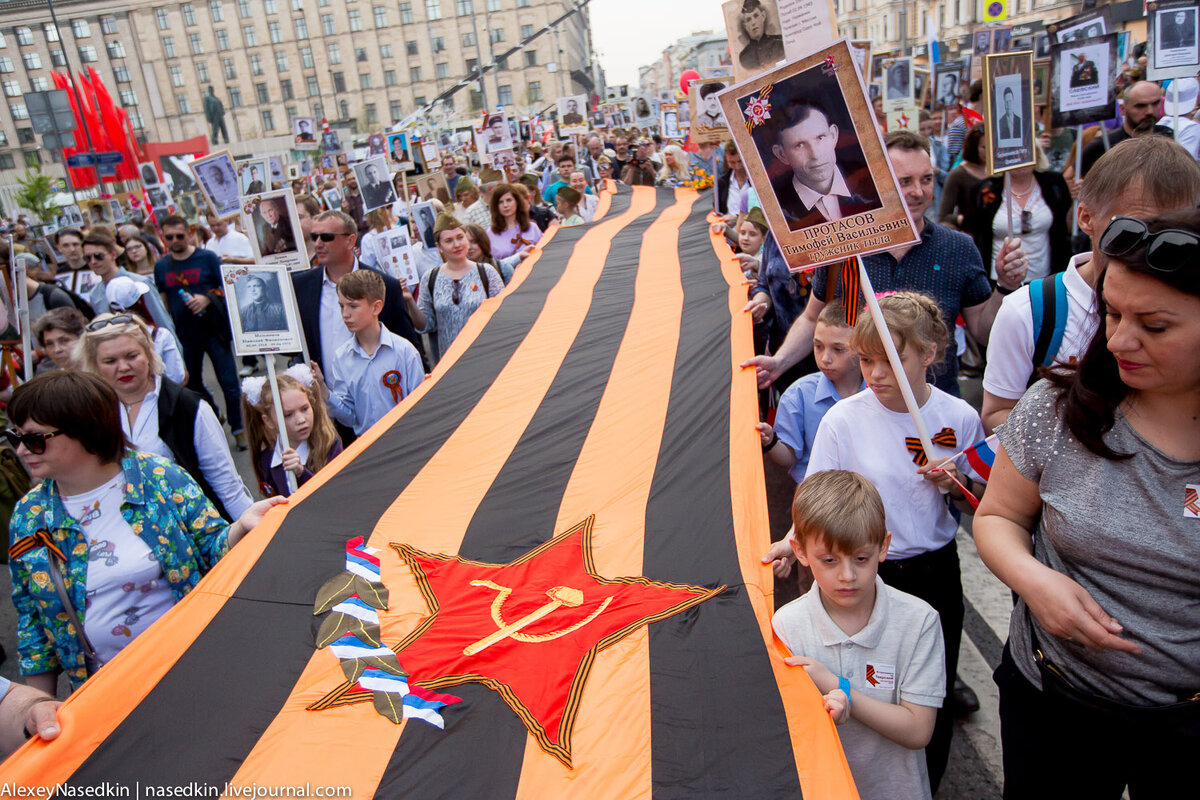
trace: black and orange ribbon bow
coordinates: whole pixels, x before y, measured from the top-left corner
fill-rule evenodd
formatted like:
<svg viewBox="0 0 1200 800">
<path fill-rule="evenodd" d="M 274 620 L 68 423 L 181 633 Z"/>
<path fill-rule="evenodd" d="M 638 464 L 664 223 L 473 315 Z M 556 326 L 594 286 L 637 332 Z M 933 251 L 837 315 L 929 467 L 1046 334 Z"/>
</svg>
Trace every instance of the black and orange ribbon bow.
<svg viewBox="0 0 1200 800">
<path fill-rule="evenodd" d="M 905 445 L 907 450 L 913 454 L 913 463 L 922 468 L 929 462 L 919 437 L 905 437 Z M 931 438 L 932 444 L 952 449 L 957 447 L 957 440 L 955 432 L 952 428 L 945 427 Z"/>
<path fill-rule="evenodd" d="M 1185 490 L 1185 499 L 1184 497 L 1185 508 L 1194 515 L 1200 516 L 1200 500 L 1196 489 L 1188 486 Z"/>
<path fill-rule="evenodd" d="M 9 554 L 11 558 L 20 558 L 27 553 L 40 546 L 45 546 L 49 552 L 61 562 L 65 564 L 66 558 L 63 552 L 53 540 L 46 529 L 40 529 L 34 533 L 19 540 L 10 547 Z"/>
</svg>

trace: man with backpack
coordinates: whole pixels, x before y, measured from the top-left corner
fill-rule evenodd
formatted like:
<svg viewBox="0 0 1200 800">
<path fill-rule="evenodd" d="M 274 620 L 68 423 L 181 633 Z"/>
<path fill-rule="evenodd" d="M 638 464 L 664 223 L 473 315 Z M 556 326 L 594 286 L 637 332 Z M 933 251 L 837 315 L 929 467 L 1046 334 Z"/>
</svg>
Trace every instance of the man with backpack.
<svg viewBox="0 0 1200 800">
<path fill-rule="evenodd" d="M 1029 385 L 1038 378 L 1038 368 L 1077 359 L 1086 351 L 1099 325 L 1095 288 L 1102 273 L 1105 258 L 1099 253 L 1098 236 L 1115 215 L 1145 218 L 1172 211 L 1196 207 L 1200 199 L 1200 166 L 1185 149 L 1166 137 L 1150 136 L 1125 139 L 1099 158 L 1083 180 L 1078 199 L 1078 228 L 1093 239 L 1093 251 L 1073 256 L 1065 269 L 1007 294 L 994 320 L 988 344 L 988 362 L 983 380 L 984 396 L 981 417 L 988 434 L 1005 421 Z"/>
</svg>

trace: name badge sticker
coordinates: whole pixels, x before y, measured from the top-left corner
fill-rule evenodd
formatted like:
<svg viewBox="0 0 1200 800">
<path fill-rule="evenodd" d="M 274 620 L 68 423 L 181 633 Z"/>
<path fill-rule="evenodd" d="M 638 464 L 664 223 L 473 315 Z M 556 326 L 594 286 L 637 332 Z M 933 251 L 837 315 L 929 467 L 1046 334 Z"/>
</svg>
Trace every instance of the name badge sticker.
<svg viewBox="0 0 1200 800">
<path fill-rule="evenodd" d="M 865 679 L 871 686 L 881 689 L 895 689 L 895 665 L 874 663 L 867 662 L 865 672 Z"/>
</svg>

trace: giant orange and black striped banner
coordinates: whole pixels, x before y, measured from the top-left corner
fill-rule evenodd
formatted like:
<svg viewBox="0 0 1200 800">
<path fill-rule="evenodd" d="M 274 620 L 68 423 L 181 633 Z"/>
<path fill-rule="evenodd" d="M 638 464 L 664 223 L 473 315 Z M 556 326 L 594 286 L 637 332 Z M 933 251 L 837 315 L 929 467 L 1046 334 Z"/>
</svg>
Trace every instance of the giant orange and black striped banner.
<svg viewBox="0 0 1200 800">
<path fill-rule="evenodd" d="M 539 798 L 856 797 L 852 779 L 820 696 L 802 670 L 787 667 L 771 631 L 772 577 L 760 561 L 768 536 L 753 373 L 737 367 L 753 350 L 742 275 L 720 237 L 709 235 L 703 200 L 691 190 L 622 189 L 603 194 L 595 223 L 553 231 L 499 297 L 485 302 L 425 383 L 240 543 L 190 595 L 83 686 L 62 708 L 63 734 L 56 742 L 32 741 L 0 767 L 0 783 L 80 786 L 196 787 L 219 795 L 225 787 L 349 786 L 355 797 L 456 798 Z M 419 685 L 461 700 L 442 709 L 444 730 L 417 719 L 391 720 L 358 695 L 331 649 L 317 649 L 316 593 L 347 566 L 347 542 L 361 535 L 375 552 L 388 594 L 378 615 L 379 637 Z"/>
</svg>

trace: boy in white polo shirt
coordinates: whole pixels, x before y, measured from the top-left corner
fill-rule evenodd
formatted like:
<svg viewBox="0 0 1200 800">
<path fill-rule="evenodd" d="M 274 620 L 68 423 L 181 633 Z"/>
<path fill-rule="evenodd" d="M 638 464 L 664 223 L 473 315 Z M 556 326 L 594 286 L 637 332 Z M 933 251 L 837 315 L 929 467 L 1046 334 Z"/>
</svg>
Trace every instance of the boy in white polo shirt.
<svg viewBox="0 0 1200 800">
<path fill-rule="evenodd" d="M 882 499 L 870 482 L 856 473 L 834 469 L 810 475 L 798 487 L 792 507 L 795 532 L 792 544 L 799 562 L 811 568 L 815 584 L 809 592 L 780 609 L 773 618 L 774 631 L 793 654 L 786 663 L 804 667 L 825 699 L 826 708 L 838 725 L 843 748 L 862 800 L 929 800 L 931 793 L 923 748 L 929 742 L 946 687 L 943 639 L 937 613 L 925 601 L 886 586 L 878 576 L 878 565 L 886 558 L 889 542 Z"/>
</svg>

